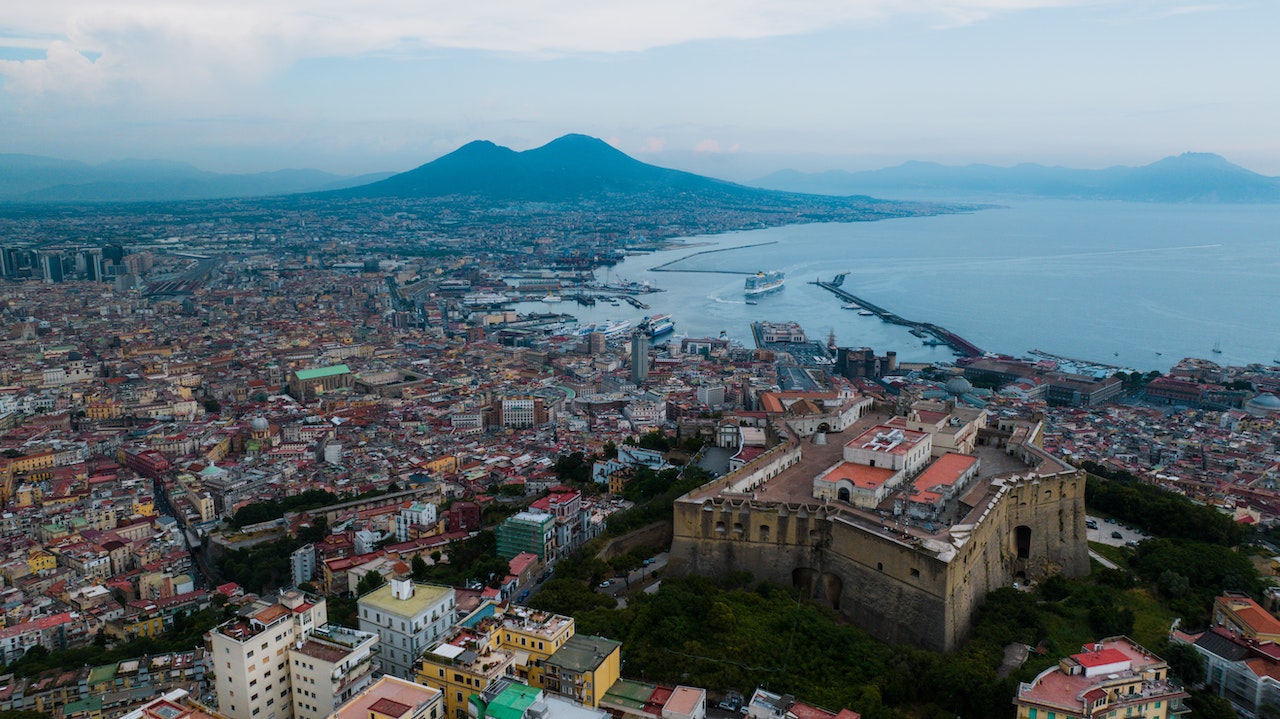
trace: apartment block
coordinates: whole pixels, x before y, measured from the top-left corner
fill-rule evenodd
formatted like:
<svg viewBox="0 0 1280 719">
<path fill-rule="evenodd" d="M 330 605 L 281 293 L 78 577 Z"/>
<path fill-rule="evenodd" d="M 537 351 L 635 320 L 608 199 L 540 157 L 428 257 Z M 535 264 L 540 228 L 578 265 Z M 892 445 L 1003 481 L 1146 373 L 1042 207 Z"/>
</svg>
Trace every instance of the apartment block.
<svg viewBox="0 0 1280 719">
<path fill-rule="evenodd" d="M 406 679 L 413 679 L 421 652 L 442 640 L 454 620 L 456 604 L 453 588 L 414 582 L 408 579 L 394 578 L 389 583 L 358 598 L 358 615 L 361 630 L 376 633 L 379 637 L 378 659 L 384 673 Z"/>
</svg>

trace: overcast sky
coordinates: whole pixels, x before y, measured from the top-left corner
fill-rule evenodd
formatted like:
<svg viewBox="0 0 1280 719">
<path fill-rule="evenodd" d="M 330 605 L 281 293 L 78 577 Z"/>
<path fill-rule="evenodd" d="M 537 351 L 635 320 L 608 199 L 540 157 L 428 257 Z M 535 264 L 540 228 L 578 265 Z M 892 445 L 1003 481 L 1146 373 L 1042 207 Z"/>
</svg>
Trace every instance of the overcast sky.
<svg viewBox="0 0 1280 719">
<path fill-rule="evenodd" d="M 644 160 L 740 179 L 775 169 L 872 169 L 911 159 L 1006 164 L 1037 162 L 1078 167 L 1141 164 L 1184 151 L 1216 152 L 1255 171 L 1280 176 L 1280 0 L 433 0 L 36 0 L 13 1 L 0 14 L 0 152 L 25 152 L 93 162 L 131 157 L 179 160 L 222 172 L 314 167 L 341 173 L 409 169 L 477 138 L 525 150 L 572 131 L 595 135 Z"/>
</svg>

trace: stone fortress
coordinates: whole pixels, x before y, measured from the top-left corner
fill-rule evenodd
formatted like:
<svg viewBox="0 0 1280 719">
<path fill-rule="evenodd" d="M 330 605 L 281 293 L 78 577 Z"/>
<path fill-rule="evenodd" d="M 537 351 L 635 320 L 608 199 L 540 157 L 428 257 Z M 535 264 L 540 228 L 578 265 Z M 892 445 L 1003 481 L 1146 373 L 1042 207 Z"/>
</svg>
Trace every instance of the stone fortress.
<svg viewBox="0 0 1280 719">
<path fill-rule="evenodd" d="M 989 591 L 1057 573 L 1076 576 L 1089 573 L 1084 506 L 1085 474 L 1041 450 L 1042 424 L 1034 421 L 1000 419 L 989 427 L 987 413 L 946 402 L 920 401 L 903 408 L 902 415 L 873 405 L 873 399 L 849 392 L 824 394 L 776 393 L 761 400 L 770 413 L 770 447 L 749 463 L 676 500 L 670 570 L 718 577 L 739 571 L 797 588 L 882 640 L 947 652 L 966 640 L 973 615 Z"/>
</svg>

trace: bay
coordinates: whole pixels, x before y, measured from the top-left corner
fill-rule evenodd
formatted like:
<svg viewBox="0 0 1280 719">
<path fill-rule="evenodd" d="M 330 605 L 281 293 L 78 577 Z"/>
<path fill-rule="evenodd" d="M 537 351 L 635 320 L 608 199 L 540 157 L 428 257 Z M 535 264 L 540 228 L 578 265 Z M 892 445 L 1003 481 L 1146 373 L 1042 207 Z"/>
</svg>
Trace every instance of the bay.
<svg viewBox="0 0 1280 719">
<path fill-rule="evenodd" d="M 1273 363 L 1280 358 L 1280 205 L 1179 205 L 1112 202 L 1029 200 L 964 214 L 856 223 L 798 225 L 691 238 L 688 247 L 634 256 L 597 273 L 601 280 L 647 282 L 666 291 L 641 297 L 652 308 L 642 312 L 627 305 L 583 308 L 567 301 L 553 307 L 588 323 L 666 312 L 674 316 L 678 335 L 729 336 L 751 346 L 750 322 L 797 320 L 814 339 L 834 334 L 837 344 L 897 351 L 901 361 L 942 361 L 954 356 L 947 348 L 928 347 L 904 329 L 842 308 L 843 301 L 810 282 L 849 272 L 844 289 L 910 319 L 942 325 L 988 351 L 1022 356 L 1033 348 L 1060 355 L 1146 370 L 1166 370 L 1181 357 L 1194 356 L 1229 364 Z M 785 288 L 747 305 L 742 290 L 745 273 L 782 269 L 788 277 Z M 730 271 L 744 274 L 653 271 L 654 267 L 682 258 L 669 269 Z M 516 309 L 532 311 L 538 303 L 525 303 Z M 729 251 L 696 254 L 712 248 Z"/>
</svg>

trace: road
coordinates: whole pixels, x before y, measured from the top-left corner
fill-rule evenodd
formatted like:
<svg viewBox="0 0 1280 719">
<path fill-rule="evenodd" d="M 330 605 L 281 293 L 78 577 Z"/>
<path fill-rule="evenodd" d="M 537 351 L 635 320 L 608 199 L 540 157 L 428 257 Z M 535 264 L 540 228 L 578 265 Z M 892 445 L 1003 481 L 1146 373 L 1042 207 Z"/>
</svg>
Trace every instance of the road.
<svg viewBox="0 0 1280 719">
<path fill-rule="evenodd" d="M 609 579 L 610 584 L 606 587 L 597 586 L 596 591 L 610 595 L 618 601 L 618 608 L 626 608 L 626 597 L 628 593 L 647 589 L 646 584 L 655 584 L 654 573 L 666 567 L 668 555 L 665 551 L 654 556 L 653 563 L 630 572 L 625 578 L 617 577 Z"/>
</svg>

